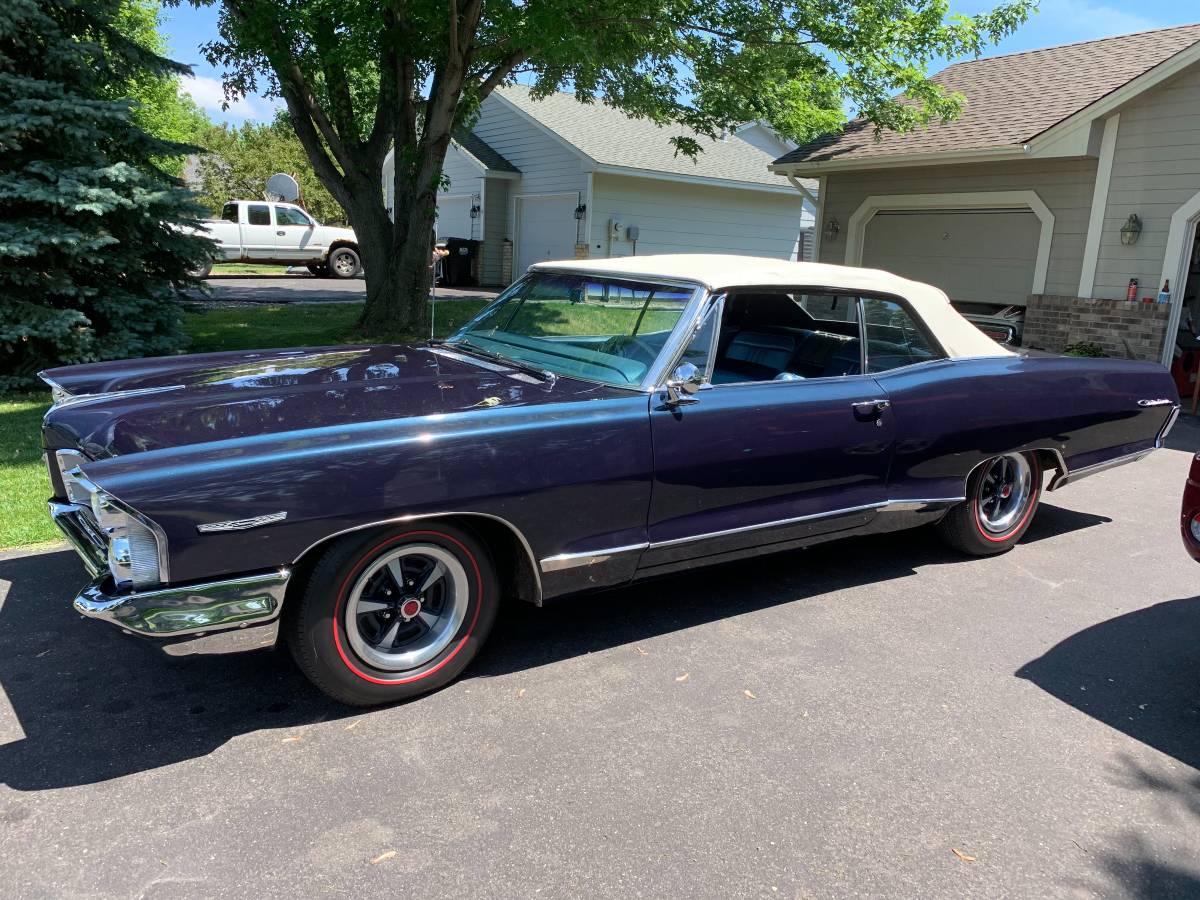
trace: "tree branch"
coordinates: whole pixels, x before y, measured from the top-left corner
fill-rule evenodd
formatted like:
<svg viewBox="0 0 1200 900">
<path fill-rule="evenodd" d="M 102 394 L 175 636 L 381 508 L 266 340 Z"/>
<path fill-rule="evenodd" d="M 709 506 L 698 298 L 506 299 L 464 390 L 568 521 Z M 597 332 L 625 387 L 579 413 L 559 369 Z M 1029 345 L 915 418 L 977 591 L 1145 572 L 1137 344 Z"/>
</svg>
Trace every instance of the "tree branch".
<svg viewBox="0 0 1200 900">
<path fill-rule="evenodd" d="M 533 48 L 520 48 L 510 52 L 480 84 L 478 91 L 478 98 L 480 102 L 493 92 L 516 67 L 527 59 L 537 51 Z"/>
<path fill-rule="evenodd" d="M 297 125 L 300 118 L 309 119 L 313 122 L 344 172 L 353 168 L 353 159 L 337 131 L 320 107 L 306 78 L 293 58 L 285 36 L 277 22 L 272 22 L 271 35 L 271 47 L 264 47 L 264 52 L 280 80 L 281 93 L 289 85 L 297 108 L 284 94 L 294 121 Z M 224 0 L 226 9 L 245 27 L 250 24 L 247 12 L 247 0 Z"/>
</svg>

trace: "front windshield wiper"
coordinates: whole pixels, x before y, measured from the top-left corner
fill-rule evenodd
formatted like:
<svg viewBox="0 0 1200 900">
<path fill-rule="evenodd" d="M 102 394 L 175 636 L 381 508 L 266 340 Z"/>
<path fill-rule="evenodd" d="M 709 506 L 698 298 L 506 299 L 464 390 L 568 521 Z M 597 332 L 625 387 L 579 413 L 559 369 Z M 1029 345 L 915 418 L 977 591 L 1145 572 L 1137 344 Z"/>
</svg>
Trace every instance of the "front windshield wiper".
<svg viewBox="0 0 1200 900">
<path fill-rule="evenodd" d="M 454 341 L 450 340 L 432 340 L 431 344 L 445 346 L 499 363 L 549 382 L 555 382 L 558 376 L 552 371 L 521 363 L 503 355 L 485 350 L 465 340 Z"/>
</svg>

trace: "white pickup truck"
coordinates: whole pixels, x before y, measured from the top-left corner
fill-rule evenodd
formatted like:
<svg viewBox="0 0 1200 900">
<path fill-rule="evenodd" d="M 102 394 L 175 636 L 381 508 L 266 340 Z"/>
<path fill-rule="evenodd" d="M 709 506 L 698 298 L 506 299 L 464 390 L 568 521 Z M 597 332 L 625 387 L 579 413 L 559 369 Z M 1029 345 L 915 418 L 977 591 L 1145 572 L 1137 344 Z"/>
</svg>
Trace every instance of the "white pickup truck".
<svg viewBox="0 0 1200 900">
<path fill-rule="evenodd" d="M 244 200 L 233 200 L 225 204 L 220 218 L 206 220 L 198 233 L 216 240 L 223 261 L 249 261 L 283 265 L 306 265 L 310 272 L 320 277 L 351 278 L 359 273 L 361 266 L 356 237 L 352 229 L 321 225 L 300 207 L 287 203 Z M 205 277 L 211 269 L 211 263 L 194 273 L 199 277 Z"/>
</svg>

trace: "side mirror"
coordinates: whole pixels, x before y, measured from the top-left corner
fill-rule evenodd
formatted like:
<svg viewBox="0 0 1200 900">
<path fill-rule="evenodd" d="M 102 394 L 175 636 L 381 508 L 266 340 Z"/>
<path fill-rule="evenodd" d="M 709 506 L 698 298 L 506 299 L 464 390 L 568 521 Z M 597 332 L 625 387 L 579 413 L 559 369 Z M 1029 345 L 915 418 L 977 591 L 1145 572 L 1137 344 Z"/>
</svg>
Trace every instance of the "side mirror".
<svg viewBox="0 0 1200 900">
<path fill-rule="evenodd" d="M 684 362 L 677 367 L 666 384 L 666 398 L 668 405 L 679 405 L 697 402 L 699 398 L 695 396 L 703 385 L 703 375 L 697 366 L 689 362 Z"/>
</svg>

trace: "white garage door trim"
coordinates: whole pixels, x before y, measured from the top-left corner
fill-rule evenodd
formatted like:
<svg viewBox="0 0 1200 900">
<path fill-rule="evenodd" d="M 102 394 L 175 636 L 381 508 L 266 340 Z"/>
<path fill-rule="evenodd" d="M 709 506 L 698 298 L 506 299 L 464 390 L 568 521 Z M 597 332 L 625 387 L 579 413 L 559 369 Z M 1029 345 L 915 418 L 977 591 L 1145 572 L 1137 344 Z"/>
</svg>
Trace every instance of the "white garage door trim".
<svg viewBox="0 0 1200 900">
<path fill-rule="evenodd" d="M 851 215 L 848 225 L 845 264 L 861 267 L 867 226 L 877 213 L 886 210 L 1029 209 L 1036 215 L 1041 225 L 1032 284 L 1030 294 L 1040 294 L 1045 292 L 1050 250 L 1054 231 L 1054 216 L 1035 190 L 1021 191 L 968 192 L 956 193 L 884 195 L 869 195 Z"/>
<path fill-rule="evenodd" d="M 521 228 L 522 214 L 522 201 L 529 200 L 543 200 L 563 198 L 579 201 L 579 191 L 570 191 L 535 194 L 520 194 L 515 196 L 513 240 L 515 267 L 519 267 L 523 257 Z M 519 272 L 514 272 L 514 277 L 518 277 L 525 273 L 526 269 L 520 267 Z M 572 248 L 576 242 L 574 237 L 571 242 Z M 578 229 L 576 220 L 572 217 L 572 221 Z"/>
<path fill-rule="evenodd" d="M 1174 286 L 1172 292 L 1172 307 L 1164 340 L 1161 362 L 1167 366 L 1171 365 L 1175 344 L 1173 337 L 1177 333 L 1183 305 L 1183 297 L 1195 228 L 1200 228 L 1200 190 L 1186 201 L 1173 213 L 1170 224 L 1162 272 L 1159 281 L 1169 281 Z"/>
</svg>

